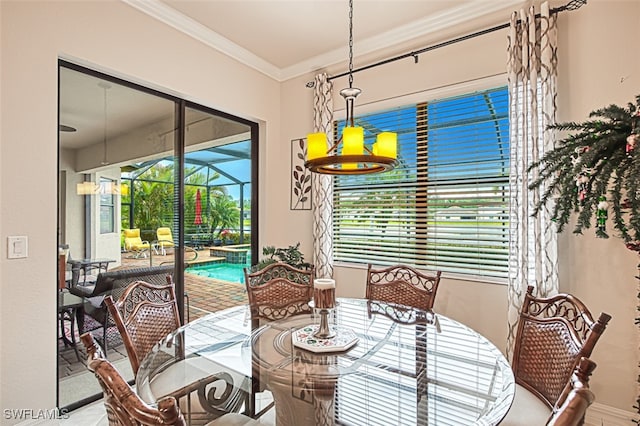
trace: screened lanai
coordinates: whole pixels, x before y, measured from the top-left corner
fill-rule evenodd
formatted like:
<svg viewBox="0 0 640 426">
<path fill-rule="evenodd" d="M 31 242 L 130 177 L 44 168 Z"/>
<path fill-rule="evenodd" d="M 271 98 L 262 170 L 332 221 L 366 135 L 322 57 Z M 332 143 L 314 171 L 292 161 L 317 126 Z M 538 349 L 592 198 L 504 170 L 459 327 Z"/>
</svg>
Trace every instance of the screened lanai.
<svg viewBox="0 0 640 426">
<path fill-rule="evenodd" d="M 250 241 L 251 179 L 251 140 L 244 140 L 220 146 L 214 146 L 185 153 L 184 182 L 184 226 L 185 244 L 193 246 L 212 246 L 224 244 L 242 244 Z M 173 200 L 175 176 L 175 165 L 173 156 L 139 162 L 122 168 L 121 180 L 123 185 L 121 207 L 121 219 L 122 229 L 133 228 L 141 229 L 142 239 L 150 241 L 154 240 L 156 230 L 161 227 L 174 228 L 174 205 Z"/>
</svg>

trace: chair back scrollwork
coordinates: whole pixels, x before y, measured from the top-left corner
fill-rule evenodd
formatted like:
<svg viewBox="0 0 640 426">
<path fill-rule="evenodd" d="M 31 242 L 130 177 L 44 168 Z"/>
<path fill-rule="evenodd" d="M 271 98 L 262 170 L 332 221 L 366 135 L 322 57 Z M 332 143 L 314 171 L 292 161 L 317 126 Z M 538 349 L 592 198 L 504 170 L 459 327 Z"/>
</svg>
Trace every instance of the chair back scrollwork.
<svg viewBox="0 0 640 426">
<path fill-rule="evenodd" d="M 157 342 L 180 326 L 180 320 L 173 283 L 171 277 L 166 276 L 167 284 L 161 286 L 142 281 L 137 281 L 128 286 L 120 298 L 115 302 L 111 296 L 105 297 L 105 303 L 122 337 L 134 374 L 137 372 L 141 361 Z"/>
<path fill-rule="evenodd" d="M 307 270 L 298 269 L 285 263 L 278 262 L 269 265 L 262 269 L 252 273 L 245 267 L 245 280 L 252 319 L 255 320 L 260 318 L 272 321 L 303 313 L 310 313 L 311 309 L 309 305 L 313 294 L 313 283 L 315 276 L 314 266 Z"/>
<path fill-rule="evenodd" d="M 396 265 L 381 269 L 374 269 L 370 263 L 367 271 L 366 298 L 370 300 L 400 304 L 423 310 L 432 310 L 437 290 L 440 282 L 441 271 L 437 271 L 432 275 L 423 273 L 408 265 Z"/>
<path fill-rule="evenodd" d="M 437 324 L 437 315 L 432 311 L 426 311 L 409 306 L 385 302 L 381 302 L 373 300 L 369 300 L 367 303 L 367 309 L 369 317 L 373 315 L 382 315 L 392 320 L 393 322 L 403 324 Z"/>
<path fill-rule="evenodd" d="M 516 382 L 530 391 L 552 408 L 559 398 L 574 369 L 582 357 L 589 357 L 611 317 L 603 312 L 596 321 L 584 304 L 573 295 L 560 294 L 547 298 L 538 298 L 533 295 L 533 287 L 529 285 L 521 311 L 514 351 L 512 366 Z"/>
</svg>

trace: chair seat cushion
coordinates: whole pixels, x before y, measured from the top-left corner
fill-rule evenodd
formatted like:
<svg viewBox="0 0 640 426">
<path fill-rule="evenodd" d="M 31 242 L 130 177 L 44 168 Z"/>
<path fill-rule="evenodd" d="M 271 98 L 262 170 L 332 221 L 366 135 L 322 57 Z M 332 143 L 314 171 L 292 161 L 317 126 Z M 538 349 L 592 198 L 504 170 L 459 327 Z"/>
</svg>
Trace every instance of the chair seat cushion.
<svg viewBox="0 0 640 426">
<path fill-rule="evenodd" d="M 93 294 L 95 285 L 90 285 L 86 286 L 75 286 L 70 288 L 69 291 L 70 293 L 80 297 L 88 297 L 92 295 Z"/>
<path fill-rule="evenodd" d="M 93 303 L 96 308 L 100 308 L 105 295 L 110 293 L 114 285 L 115 279 L 104 274 L 100 274 L 95 282 L 95 283 L 84 286 L 78 285 L 70 288 L 71 293 L 81 297 L 100 297 Z"/>
<path fill-rule="evenodd" d="M 262 425 L 258 421 L 254 420 L 249 417 L 242 414 L 236 413 L 228 413 L 217 419 L 211 422 L 206 424 L 205 426 L 247 426 Z"/>
<path fill-rule="evenodd" d="M 516 384 L 515 397 L 512 405 L 505 418 L 500 424 L 502 426 L 520 426 L 545 425 L 551 414 L 551 409 L 542 401 L 532 393 L 520 385 Z"/>
</svg>

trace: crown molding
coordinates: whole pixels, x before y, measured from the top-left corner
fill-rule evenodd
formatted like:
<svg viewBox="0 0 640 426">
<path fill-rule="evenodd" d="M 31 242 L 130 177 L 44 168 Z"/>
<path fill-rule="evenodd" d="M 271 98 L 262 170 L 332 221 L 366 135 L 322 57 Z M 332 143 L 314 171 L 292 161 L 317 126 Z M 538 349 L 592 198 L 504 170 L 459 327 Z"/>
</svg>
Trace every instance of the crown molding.
<svg viewBox="0 0 640 426">
<path fill-rule="evenodd" d="M 379 50 L 406 42 L 419 37 L 434 36 L 445 29 L 504 10 L 514 10 L 523 5 L 525 0 L 505 0 L 498 2 L 488 2 L 484 0 L 477 0 L 472 3 L 461 6 L 417 20 L 387 32 L 362 40 L 356 40 L 355 55 L 365 55 Z M 344 49 L 337 49 L 283 69 L 281 75 L 285 80 L 346 61 Z M 510 14 L 506 14 L 504 23 L 509 21 Z"/>
<path fill-rule="evenodd" d="M 274 65 L 196 21 L 186 16 L 158 0 L 120 0 L 125 3 L 154 18 L 238 61 L 280 82 L 346 61 L 343 49 L 337 49 L 282 69 Z M 376 36 L 357 41 L 357 55 L 364 55 L 420 37 L 436 35 L 442 30 L 504 10 L 515 10 L 524 4 L 526 0 L 508 0 L 496 1 L 476 0 L 471 3 L 456 7 L 412 22 Z M 506 15 L 505 22 L 510 18 Z"/>
<path fill-rule="evenodd" d="M 158 0 L 120 0 L 125 3 L 191 37 L 246 65 L 259 71 L 276 80 L 281 81 L 281 70 L 277 67 L 205 26 L 170 7 Z"/>
</svg>

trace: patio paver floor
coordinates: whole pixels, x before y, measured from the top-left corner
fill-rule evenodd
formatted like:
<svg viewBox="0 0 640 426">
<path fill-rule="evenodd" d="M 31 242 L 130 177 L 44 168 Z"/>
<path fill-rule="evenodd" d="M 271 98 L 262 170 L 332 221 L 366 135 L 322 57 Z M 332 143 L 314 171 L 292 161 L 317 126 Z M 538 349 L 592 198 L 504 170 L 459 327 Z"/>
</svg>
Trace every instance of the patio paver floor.
<svg viewBox="0 0 640 426">
<path fill-rule="evenodd" d="M 191 322 L 209 313 L 248 303 L 245 286 L 241 283 L 236 283 L 203 277 L 188 273 L 188 267 L 185 273 L 185 288 L 189 301 L 189 312 L 188 317 Z M 58 377 L 65 377 L 86 372 L 86 353 L 83 346 L 79 344 L 81 362 L 77 361 L 73 348 L 67 347 L 59 340 L 59 360 Z M 127 253 L 122 253 L 122 266 L 116 269 L 128 269 L 138 267 L 147 267 L 151 264 L 149 258 L 131 259 Z M 107 355 L 110 361 L 126 357 L 126 350 L 121 343 L 114 347 L 109 347 Z M 153 255 L 151 260 L 154 266 L 173 262 L 173 256 L 171 252 L 165 256 L 159 255 Z M 209 257 L 209 249 L 200 251 L 197 260 L 207 261 Z M 97 330 L 94 335 L 98 340 L 101 335 L 101 330 Z"/>
</svg>

